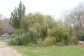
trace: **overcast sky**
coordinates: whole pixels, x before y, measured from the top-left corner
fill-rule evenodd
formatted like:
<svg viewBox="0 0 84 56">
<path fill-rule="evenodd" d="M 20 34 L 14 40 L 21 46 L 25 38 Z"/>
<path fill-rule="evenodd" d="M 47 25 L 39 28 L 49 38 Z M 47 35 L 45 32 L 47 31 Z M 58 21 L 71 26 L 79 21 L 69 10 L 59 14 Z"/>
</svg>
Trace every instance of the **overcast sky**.
<svg viewBox="0 0 84 56">
<path fill-rule="evenodd" d="M 54 16 L 56 20 L 57 19 L 60 18 L 60 17 L 64 11 L 69 10 L 75 7 L 79 4 L 83 2 L 84 2 L 84 0 L 0 0 L 0 14 L 1 14 L 5 17 L 10 17 L 11 10 L 12 12 L 13 10 L 17 5 L 18 7 L 19 1 L 23 1 L 24 4 L 26 8 L 26 14 L 31 12 L 36 13 L 34 12 L 39 12 L 44 14 L 48 14 Z"/>
</svg>

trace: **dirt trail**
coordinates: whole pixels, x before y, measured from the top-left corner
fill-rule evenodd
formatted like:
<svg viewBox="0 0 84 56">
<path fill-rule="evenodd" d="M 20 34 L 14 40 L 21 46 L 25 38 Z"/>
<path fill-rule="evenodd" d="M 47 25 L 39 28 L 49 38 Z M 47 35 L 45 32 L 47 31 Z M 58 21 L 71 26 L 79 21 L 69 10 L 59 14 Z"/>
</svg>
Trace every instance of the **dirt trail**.
<svg viewBox="0 0 84 56">
<path fill-rule="evenodd" d="M 22 55 L 12 48 L 7 46 L 6 43 L 7 42 L 0 42 L 0 56 L 22 56 Z"/>
</svg>

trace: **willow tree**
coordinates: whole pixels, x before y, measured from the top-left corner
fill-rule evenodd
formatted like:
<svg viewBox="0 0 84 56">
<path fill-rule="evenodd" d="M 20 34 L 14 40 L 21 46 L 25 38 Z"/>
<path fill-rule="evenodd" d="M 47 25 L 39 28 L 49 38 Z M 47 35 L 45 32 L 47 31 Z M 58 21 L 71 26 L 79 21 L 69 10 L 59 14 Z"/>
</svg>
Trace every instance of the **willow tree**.
<svg viewBox="0 0 84 56">
<path fill-rule="evenodd" d="M 11 12 L 11 19 L 10 17 L 11 21 L 10 23 L 14 29 L 20 29 L 21 25 L 20 27 L 21 19 L 24 17 L 25 13 L 25 7 L 23 3 L 22 2 L 21 0 L 20 3 L 18 7 L 13 10 L 13 12 Z"/>
</svg>

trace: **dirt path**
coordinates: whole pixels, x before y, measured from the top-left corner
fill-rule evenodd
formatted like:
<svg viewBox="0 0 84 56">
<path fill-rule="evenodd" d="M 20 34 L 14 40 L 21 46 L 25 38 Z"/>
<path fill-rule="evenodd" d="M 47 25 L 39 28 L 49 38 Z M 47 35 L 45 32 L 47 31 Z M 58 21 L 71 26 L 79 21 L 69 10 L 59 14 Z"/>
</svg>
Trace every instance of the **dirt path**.
<svg viewBox="0 0 84 56">
<path fill-rule="evenodd" d="M 7 46 L 6 43 L 7 42 L 0 42 L 0 56 L 23 56 L 17 52 L 17 51 L 12 48 Z"/>
</svg>

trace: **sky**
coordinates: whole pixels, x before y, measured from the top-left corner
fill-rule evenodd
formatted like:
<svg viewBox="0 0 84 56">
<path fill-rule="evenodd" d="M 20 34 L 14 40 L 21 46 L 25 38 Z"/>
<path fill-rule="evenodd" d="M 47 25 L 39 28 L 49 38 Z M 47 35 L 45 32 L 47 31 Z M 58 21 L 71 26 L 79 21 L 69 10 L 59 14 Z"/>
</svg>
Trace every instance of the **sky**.
<svg viewBox="0 0 84 56">
<path fill-rule="evenodd" d="M 10 18 L 11 14 L 11 13 L 15 7 L 17 7 L 20 1 L 22 1 L 24 4 L 26 8 L 26 14 L 31 13 L 39 12 L 46 15 L 50 15 L 54 17 L 56 21 L 57 20 L 62 16 L 62 14 L 66 11 L 72 9 L 77 6 L 79 6 L 77 5 L 83 2 L 84 2 L 84 0 L 0 0 L 0 13 L 3 17 L 8 18 Z"/>
</svg>

